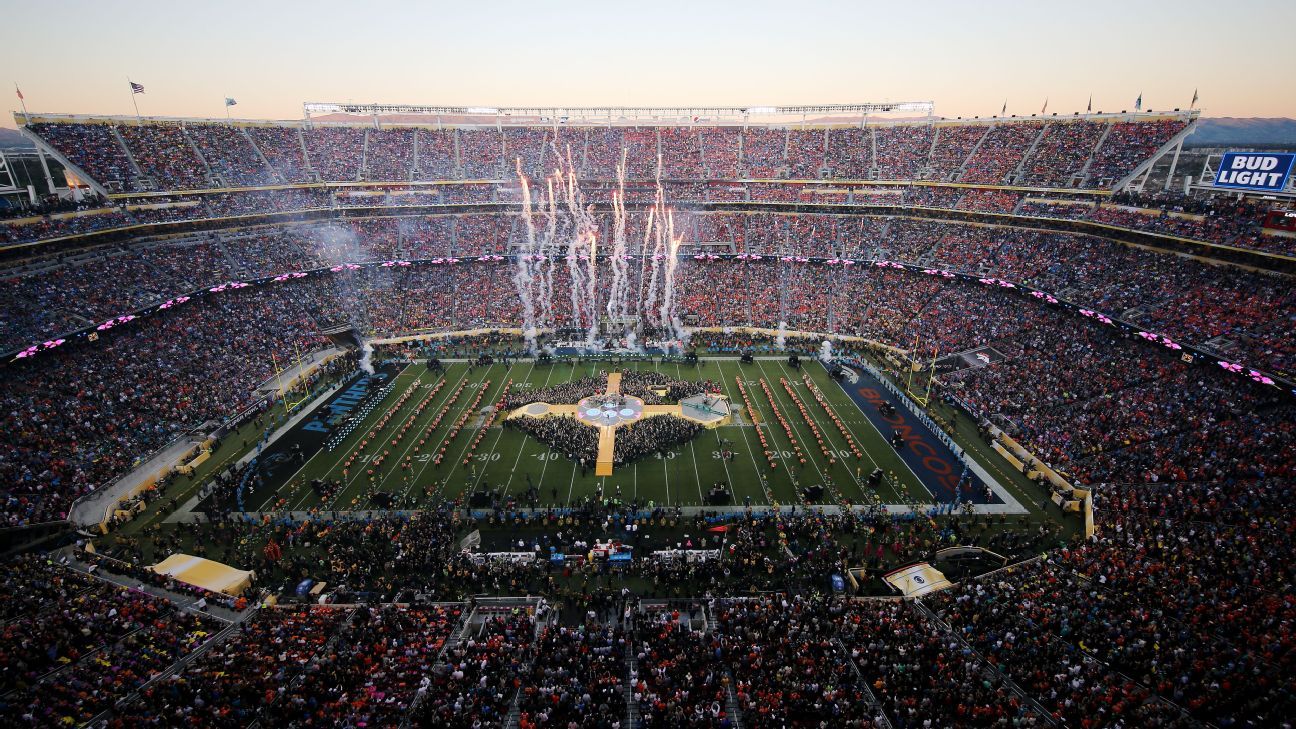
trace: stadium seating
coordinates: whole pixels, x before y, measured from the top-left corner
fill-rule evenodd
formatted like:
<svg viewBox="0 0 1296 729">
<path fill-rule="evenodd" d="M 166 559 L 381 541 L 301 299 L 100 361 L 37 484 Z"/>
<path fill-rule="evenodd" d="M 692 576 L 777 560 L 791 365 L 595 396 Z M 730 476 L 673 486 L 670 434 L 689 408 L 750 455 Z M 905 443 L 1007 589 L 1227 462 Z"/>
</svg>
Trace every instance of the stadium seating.
<svg viewBox="0 0 1296 729">
<path fill-rule="evenodd" d="M 335 571 L 317 576 L 352 583 L 378 600 L 373 606 L 261 607 L 231 632 L 215 617 L 179 611 L 165 599 L 122 588 L 32 553 L 6 563 L 0 591 L 5 597 L 0 653 L 8 693 L 0 703 L 0 714 L 24 724 L 103 721 L 121 727 L 166 723 L 397 724 L 404 720 L 450 726 L 613 726 L 633 718 L 646 727 L 669 726 L 768 726 L 827 722 L 835 726 L 1044 726 L 1047 720 L 1077 726 L 1254 726 L 1280 724 L 1291 712 L 1292 580 L 1281 560 L 1291 550 L 1287 476 L 1166 483 L 1102 484 L 1095 488 L 1100 534 L 916 600 L 811 596 L 791 586 L 816 581 L 846 552 L 846 536 L 868 534 L 882 552 L 907 561 L 922 550 L 924 522 L 878 512 L 849 518 L 812 514 L 736 522 L 727 536 L 736 557 L 726 565 L 747 580 L 773 573 L 788 592 L 672 601 L 630 598 L 609 588 L 560 608 L 576 620 L 558 620 L 545 602 L 391 604 L 416 593 L 528 592 L 545 567 L 446 559 L 452 549 L 449 510 L 341 521 L 195 524 L 199 537 L 235 553 L 258 553 L 265 540 L 323 546 Z M 708 574 L 706 566 L 641 561 L 634 568 L 648 581 L 693 582 Z M 761 556 L 772 533 L 829 546 L 774 565 Z M 712 572 L 716 589 L 731 590 L 735 583 Z M 263 561 L 257 571 L 274 575 L 276 567 Z"/>
<path fill-rule="evenodd" d="M 832 177 L 847 179 L 927 180 L 1002 184 L 1020 165 L 1025 183 L 1045 187 L 1068 186 L 1080 178 L 1086 188 L 1108 185 L 1182 130 L 1186 122 L 1177 118 L 1101 121 L 1076 118 L 1043 122 L 1031 120 L 864 126 L 860 127 L 773 129 L 724 126 L 559 128 L 558 137 L 547 127 L 462 128 L 457 129 L 328 125 L 231 125 L 213 119 L 187 123 L 42 120 L 27 127 L 101 183 L 123 191 L 138 190 L 146 178 L 160 191 L 206 188 L 211 174 L 228 186 L 266 185 L 276 181 L 260 163 L 263 156 L 282 182 L 311 182 L 310 170 L 323 182 L 388 181 L 427 180 L 512 177 L 519 157 L 527 174 L 537 178 L 555 169 L 570 149 L 574 166 L 584 177 L 613 178 L 624 149 L 631 179 L 654 178 L 660 153 L 666 179 L 736 178 L 741 164 L 752 177 L 774 177 L 784 169 L 794 178 L 818 178 L 824 166 Z"/>
</svg>

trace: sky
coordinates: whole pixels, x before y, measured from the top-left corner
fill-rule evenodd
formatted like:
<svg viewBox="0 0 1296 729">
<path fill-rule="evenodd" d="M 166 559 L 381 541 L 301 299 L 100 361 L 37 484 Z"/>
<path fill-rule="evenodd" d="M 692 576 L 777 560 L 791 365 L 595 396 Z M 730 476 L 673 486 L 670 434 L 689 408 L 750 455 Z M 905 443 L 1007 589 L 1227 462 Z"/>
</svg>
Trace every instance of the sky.
<svg viewBox="0 0 1296 729">
<path fill-rule="evenodd" d="M 134 114 L 127 77 L 147 87 L 136 99 L 144 116 L 224 117 L 224 97 L 237 98 L 234 117 L 297 120 L 304 101 L 482 106 L 786 105 L 931 100 L 939 116 L 994 116 L 1006 101 L 1009 114 L 1056 112 L 1084 111 L 1091 93 L 1095 111 L 1130 110 L 1141 92 L 1145 109 L 1187 108 L 1195 88 L 1204 116 L 1296 117 L 1296 87 L 1289 74 L 1296 65 L 1296 0 L 1091 0 L 1016 2 L 1006 0 L 825 2 L 820 0 L 601 2 L 551 0 L 442 2 L 229 0 L 219 2 L 75 0 L 47 3 L 0 0 L 0 69 L 21 88 L 30 112 Z M 21 108 L 12 90 L 9 108 Z M 0 124 L 13 127 L 11 113 Z"/>
</svg>

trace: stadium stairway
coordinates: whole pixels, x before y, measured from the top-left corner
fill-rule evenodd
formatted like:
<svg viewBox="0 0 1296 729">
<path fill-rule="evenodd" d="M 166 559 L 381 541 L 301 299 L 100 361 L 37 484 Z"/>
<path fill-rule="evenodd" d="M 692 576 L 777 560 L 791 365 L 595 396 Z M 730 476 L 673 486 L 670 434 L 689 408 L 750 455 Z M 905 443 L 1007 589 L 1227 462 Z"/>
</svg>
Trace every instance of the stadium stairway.
<svg viewBox="0 0 1296 729">
<path fill-rule="evenodd" d="M 204 178 L 208 184 L 214 187 L 223 186 L 223 181 L 218 185 L 216 177 L 210 165 L 195 142 L 188 133 L 186 128 L 181 126 L 181 134 L 187 146 L 190 150 L 201 163 L 204 171 Z"/>
<path fill-rule="evenodd" d="M 968 171 L 971 162 L 976 156 L 981 146 L 990 135 L 992 131 L 996 128 L 997 124 L 990 124 L 972 148 L 967 156 L 958 168 L 951 181 L 962 181 Z"/>
<path fill-rule="evenodd" d="M 350 611 L 339 623 L 323 646 L 313 654 L 312 659 L 316 656 L 327 656 L 331 654 L 341 636 L 352 622 L 358 612 L 358 608 L 352 607 Z M 304 680 L 306 673 L 303 669 L 299 674 L 291 679 L 285 689 L 277 694 L 275 700 L 264 706 L 258 713 L 278 702 L 282 696 L 291 695 L 291 690 Z M 268 726 L 259 719 L 249 724 L 249 729 L 259 729 Z"/>
<path fill-rule="evenodd" d="M 255 616 L 260 606 L 254 603 L 253 607 L 249 608 L 204 643 L 142 684 L 134 691 L 118 702 L 115 706 L 126 706 L 151 687 L 160 682 L 171 678 L 212 648 L 234 638 L 241 630 L 241 626 Z M 108 709 L 91 719 L 85 726 L 102 726 L 112 714 L 113 709 Z"/>
<path fill-rule="evenodd" d="M 361 158 L 360 163 L 357 169 L 357 181 L 363 181 L 369 179 L 368 170 L 368 157 L 371 128 L 365 128 L 363 136 L 362 143 Z"/>
<path fill-rule="evenodd" d="M 121 134 L 116 125 L 109 125 L 114 138 L 122 150 L 132 169 L 137 178 L 143 178 L 142 171 Z"/>
<path fill-rule="evenodd" d="M 1008 183 L 1014 185 L 1021 184 L 1026 175 L 1027 165 L 1032 160 L 1037 149 L 1047 132 L 1054 125 L 1046 122 L 1041 128 L 1024 154 L 1016 167 L 1009 176 Z M 1020 199 L 1017 205 L 1020 206 Z"/>
<path fill-rule="evenodd" d="M 255 142 L 253 138 L 246 127 L 240 126 L 238 129 L 254 152 L 261 164 L 273 179 L 281 183 L 285 182 L 283 177 L 269 162 Z"/>
<path fill-rule="evenodd" d="M 626 666 L 626 683 L 625 690 L 626 712 L 626 729 L 637 729 L 640 720 L 635 699 L 635 687 L 638 677 L 638 667 L 636 655 L 636 646 L 638 645 L 636 612 L 630 609 L 626 602 L 621 614 L 629 616 L 625 625 L 621 626 L 625 632 L 627 649 L 625 654 Z"/>
<path fill-rule="evenodd" d="M 535 663 L 539 640 L 545 629 L 551 623 L 557 623 L 559 617 L 556 611 L 551 614 L 552 620 L 543 619 L 538 614 L 535 623 L 535 630 L 533 638 L 533 647 L 529 659 L 525 662 L 517 673 L 518 677 L 530 677 Z M 519 682 L 519 686 L 510 702 L 509 714 L 504 724 L 505 729 L 519 729 L 521 716 L 520 707 L 520 701 L 525 680 Z"/>
<path fill-rule="evenodd" d="M 1034 707 L 1051 726 L 1057 726 L 1057 722 L 1051 715 L 1035 698 L 1028 694 L 1010 677 L 997 666 L 987 661 L 982 654 L 978 651 L 957 631 L 938 617 L 934 612 L 919 599 L 912 602 L 912 608 L 919 612 L 927 621 L 938 629 L 956 639 L 961 646 L 977 659 L 980 664 L 988 671 L 997 677 L 1024 702 Z"/>
<path fill-rule="evenodd" d="M 725 672 L 727 697 L 726 704 L 726 711 L 735 729 L 742 729 L 743 725 L 741 713 L 741 707 L 738 702 L 734 688 L 734 679 L 731 671 L 726 667 Z M 709 605 L 702 607 L 708 633 L 716 634 L 719 630 L 719 626 L 714 614 L 713 608 Z"/>
<path fill-rule="evenodd" d="M 851 669 L 867 698 L 867 703 L 873 715 L 877 727 L 881 729 L 892 729 L 893 726 L 865 677 L 864 677 L 853 659 L 849 661 Z M 834 637 L 832 641 L 834 646 L 846 656 L 850 656 L 850 652 L 839 638 Z"/>
<path fill-rule="evenodd" d="M 931 180 L 931 176 L 933 172 L 932 163 L 932 157 L 938 145 L 941 131 L 941 127 L 935 127 L 932 136 L 931 144 L 927 152 L 926 159 L 918 171 L 917 175 L 918 179 L 927 180 Z"/>
<path fill-rule="evenodd" d="M 456 627 L 443 644 L 434 663 L 434 669 L 444 664 L 444 657 L 448 651 L 462 641 L 466 636 L 472 621 L 472 617 L 476 615 L 476 609 L 472 611 L 462 611 Z M 407 729 L 413 726 L 418 715 L 418 711 L 428 695 L 426 691 L 420 690 L 415 695 L 400 725 L 401 729 Z"/>
<path fill-rule="evenodd" d="M 1112 122 L 1108 122 L 1098 140 L 1095 144 L 1084 164 L 1078 174 L 1079 180 L 1078 187 L 1084 185 L 1089 176 L 1089 171 L 1096 156 L 1098 151 L 1100 150 L 1110 134 L 1114 125 Z"/>
</svg>

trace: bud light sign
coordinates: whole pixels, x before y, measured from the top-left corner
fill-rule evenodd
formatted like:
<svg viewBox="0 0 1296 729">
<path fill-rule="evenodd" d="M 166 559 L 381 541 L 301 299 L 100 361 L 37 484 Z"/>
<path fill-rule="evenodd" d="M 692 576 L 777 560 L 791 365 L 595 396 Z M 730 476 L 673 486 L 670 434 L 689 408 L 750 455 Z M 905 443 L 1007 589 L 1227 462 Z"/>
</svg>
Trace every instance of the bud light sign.
<svg viewBox="0 0 1296 729">
<path fill-rule="evenodd" d="M 1266 153 L 1226 152 L 1222 157 L 1214 183 L 1214 187 L 1279 192 L 1284 189 L 1296 155 L 1289 153 Z"/>
</svg>

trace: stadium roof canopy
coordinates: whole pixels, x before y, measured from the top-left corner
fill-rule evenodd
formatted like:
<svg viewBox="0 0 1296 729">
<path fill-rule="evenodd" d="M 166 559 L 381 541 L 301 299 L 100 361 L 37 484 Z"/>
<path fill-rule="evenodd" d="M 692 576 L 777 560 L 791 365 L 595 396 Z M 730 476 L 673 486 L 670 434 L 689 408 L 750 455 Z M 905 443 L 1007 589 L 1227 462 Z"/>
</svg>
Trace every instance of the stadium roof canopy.
<svg viewBox="0 0 1296 729">
<path fill-rule="evenodd" d="M 777 119 L 846 116 L 856 118 L 871 114 L 914 113 L 930 116 L 934 113 L 934 103 L 930 101 L 897 102 L 787 106 L 754 105 L 741 107 L 703 106 L 667 107 L 663 106 L 641 107 L 506 107 L 484 106 L 435 106 L 392 104 L 369 104 L 310 102 L 303 103 L 304 116 L 327 114 L 346 114 L 370 116 L 417 115 L 452 117 L 503 117 L 537 119 L 548 121 L 597 121 L 601 122 L 625 120 L 683 121 L 749 120 L 753 117 L 771 122 Z"/>
</svg>

